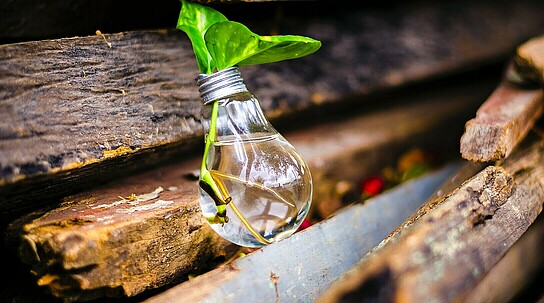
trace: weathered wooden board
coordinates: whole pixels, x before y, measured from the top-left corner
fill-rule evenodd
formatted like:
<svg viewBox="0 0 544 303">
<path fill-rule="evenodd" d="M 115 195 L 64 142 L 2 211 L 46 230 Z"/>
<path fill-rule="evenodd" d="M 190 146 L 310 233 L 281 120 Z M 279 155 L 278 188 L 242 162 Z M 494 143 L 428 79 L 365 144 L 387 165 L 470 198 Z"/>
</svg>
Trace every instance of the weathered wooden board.
<svg viewBox="0 0 544 303">
<path fill-rule="evenodd" d="M 200 103 L 193 80 L 197 73 L 196 66 L 187 38 L 181 32 L 173 30 L 130 32 L 21 43 L 0 46 L 0 204 L 2 219 L 11 218 L 45 204 L 55 204 L 61 197 L 115 178 L 138 167 L 153 165 L 165 159 L 183 155 L 184 151 L 198 148 L 202 132 L 199 121 Z M 323 47 L 316 54 L 298 60 L 242 69 L 248 86 L 261 100 L 266 114 L 273 120 L 303 111 L 312 114 L 327 103 L 334 109 L 371 106 L 364 99 L 354 98 L 347 102 L 346 97 L 367 96 L 371 93 L 416 81 L 474 69 L 493 62 L 501 62 L 520 42 L 541 32 L 544 24 L 540 14 L 544 7 L 541 1 L 521 1 L 489 4 L 469 1 L 461 3 L 425 6 L 407 4 L 381 9 L 342 10 L 328 16 L 313 17 L 288 15 L 279 23 L 272 25 L 266 22 L 254 25 L 263 34 L 275 32 L 310 36 L 323 41 Z M 298 120 L 298 124 L 303 125 L 310 122 Z"/>
<path fill-rule="evenodd" d="M 182 149 L 187 145 L 195 145 L 202 132 L 198 119 L 199 104 L 193 81 L 196 64 L 187 43 L 178 32 L 155 31 L 123 33 L 107 37 L 114 47 L 109 48 L 101 36 L 32 42 L 0 46 L 1 70 L 0 86 L 2 92 L 0 117 L 0 163 L 2 170 L 0 197 L 3 214 L 28 211 L 31 205 L 21 200 L 38 200 L 56 193 L 62 195 L 78 189 L 77 181 L 98 174 L 106 179 L 118 176 L 132 167 L 126 160 L 114 160 L 136 152 L 143 152 L 140 161 L 155 163 L 164 155 L 158 146 L 171 144 L 171 149 Z M 39 178 L 31 181 L 31 177 L 58 174 L 56 179 Z M 64 183 L 76 185 L 68 191 Z M 93 163 L 95 172 L 85 170 Z M 100 179 L 94 178 L 94 183 L 100 183 Z M 74 171 L 79 173 L 77 177 L 72 176 Z"/>
<path fill-rule="evenodd" d="M 465 162 L 463 166 L 450 178 L 439 187 L 436 192 L 409 217 L 385 238 L 380 244 L 375 247 L 371 253 L 374 253 L 390 243 L 402 237 L 400 235 L 410 229 L 407 227 L 409 227 L 442 203 L 445 197 L 450 194 L 464 183 L 475 175 L 485 167 L 479 163 L 469 162 Z"/>
<path fill-rule="evenodd" d="M 489 166 L 465 183 L 415 223 L 411 225 L 395 239 L 367 256 L 326 291 L 316 302 L 345 302 L 371 300 L 375 302 L 420 302 L 424 301 L 441 302 L 462 301 L 520 237 L 530 226 L 542 210 L 544 198 L 544 150 L 541 137 L 531 137 L 525 146 L 519 148 L 499 166 Z"/>
<path fill-rule="evenodd" d="M 254 252 L 242 258 L 172 288 L 145 301 L 147 303 L 178 302 L 312 302 L 321 293 L 328 288 L 333 281 L 352 266 L 425 201 L 439 185 L 460 167 L 459 161 L 427 175 L 416 181 L 411 181 L 368 201 L 364 205 L 358 204 L 344 208 L 333 216 L 294 235 L 287 240 L 276 243 Z"/>
<path fill-rule="evenodd" d="M 198 168 L 200 157 L 194 159 L 156 168 L 147 173 L 129 176 L 105 186 L 66 197 L 61 206 L 47 213 L 21 218 L 11 226 L 8 247 L 26 252 L 22 258 L 36 274 L 45 288 L 66 300 L 105 296 L 131 296 L 185 277 L 196 269 L 206 267 L 211 257 L 228 255 L 227 247 L 207 228 L 198 209 L 196 180 L 184 178 Z M 485 84 L 482 78 L 480 83 L 450 85 L 445 88 L 412 94 L 405 104 L 367 113 L 363 115 L 294 132 L 283 133 L 285 137 L 297 148 L 310 166 L 315 186 L 313 206 L 330 202 L 336 195 L 334 189 L 337 183 L 347 183 L 354 187 L 366 175 L 373 174 L 394 162 L 403 153 L 414 146 L 430 150 L 443 148 L 442 153 L 452 151 L 457 155 L 457 144 L 465 119 L 479 104 L 492 87 L 493 81 Z M 138 198 L 128 198 L 134 193 Z"/>
<path fill-rule="evenodd" d="M 531 287 L 542 290 L 542 283 L 539 284 L 538 275 L 544 271 L 544 254 L 542 254 L 542 247 L 544 247 L 544 215 L 540 214 L 536 220 L 515 244 L 508 250 L 504 256 L 466 296 L 463 302 L 472 303 L 483 303 L 487 302 L 492 303 L 524 302 L 521 296 L 526 292 L 532 291 Z"/>
<path fill-rule="evenodd" d="M 515 147 L 526 135 L 533 126 L 536 120 L 541 116 L 544 109 L 544 76 L 544 37 L 538 37 L 525 42 L 517 48 L 514 58 L 507 68 L 502 82 L 476 112 L 476 117 L 466 123 L 465 132 L 461 138 L 461 145 L 460 150 L 464 159 L 476 162 L 487 162 L 496 161 L 506 158 Z"/>
<path fill-rule="evenodd" d="M 544 92 L 541 88 L 535 89 L 525 89 L 507 81 L 503 81 L 476 112 L 476 117 L 468 121 L 465 126 L 465 131 L 460 140 L 460 149 L 462 157 L 470 161 L 481 162 L 497 161 L 507 157 L 521 140 L 525 137 L 544 110 Z"/>
<path fill-rule="evenodd" d="M 177 281 L 185 280 L 188 274 L 210 269 L 216 259 L 227 258 L 237 250 L 233 245 L 217 236 L 207 224 L 200 211 L 196 195 L 196 182 L 191 175 L 200 162 L 196 159 L 177 167 L 166 167 L 117 182 L 112 186 L 68 197 L 59 208 L 38 216 L 34 214 L 22 218 L 11 226 L 11 246 L 18 249 L 18 256 L 22 262 L 29 265 L 38 285 L 65 301 L 85 301 L 98 298 L 131 296 Z"/>
</svg>

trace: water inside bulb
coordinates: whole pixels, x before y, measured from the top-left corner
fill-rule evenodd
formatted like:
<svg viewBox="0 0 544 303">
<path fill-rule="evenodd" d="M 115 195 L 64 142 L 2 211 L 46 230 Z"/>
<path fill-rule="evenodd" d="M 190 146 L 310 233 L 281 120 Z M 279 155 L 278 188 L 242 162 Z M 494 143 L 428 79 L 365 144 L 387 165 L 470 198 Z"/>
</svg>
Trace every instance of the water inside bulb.
<svg viewBox="0 0 544 303">
<path fill-rule="evenodd" d="M 209 172 L 220 187 L 223 195 L 232 198 L 226 207 L 228 222 L 222 224 L 218 223 L 210 225 L 216 232 L 228 240 L 238 245 L 250 247 L 259 247 L 285 238 L 293 234 L 300 225 L 307 214 L 311 200 L 311 176 L 307 167 L 292 145 L 279 134 L 254 134 L 242 138 L 222 140 L 215 143 L 209 158 L 210 163 Z M 213 217 L 217 211 L 216 203 L 208 193 L 200 187 L 200 202 L 204 216 Z"/>
<path fill-rule="evenodd" d="M 247 92 L 227 93 L 210 103 L 214 108 L 211 115 L 207 116 L 209 131 L 206 137 L 207 147 L 201 170 L 201 178 L 199 190 L 200 206 L 211 227 L 221 236 L 238 245 L 248 247 L 260 247 L 287 238 L 295 232 L 309 212 L 312 196 L 312 179 L 308 166 L 292 145 L 280 134 L 272 126 L 266 119 L 255 96 Z"/>
</svg>

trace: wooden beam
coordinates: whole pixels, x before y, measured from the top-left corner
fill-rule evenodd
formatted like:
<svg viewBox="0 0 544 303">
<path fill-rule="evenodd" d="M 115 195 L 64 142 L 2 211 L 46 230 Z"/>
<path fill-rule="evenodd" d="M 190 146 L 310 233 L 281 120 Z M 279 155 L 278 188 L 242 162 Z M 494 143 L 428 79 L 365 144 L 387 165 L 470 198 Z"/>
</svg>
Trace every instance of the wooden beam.
<svg viewBox="0 0 544 303">
<path fill-rule="evenodd" d="M 124 173 L 155 165 L 166 159 L 181 157 L 198 148 L 203 134 L 200 122 L 200 102 L 193 80 L 197 74 L 196 64 L 188 41 L 184 34 L 175 30 L 127 32 L 0 45 L 0 197 L 1 221 L 6 221 L 45 205 L 56 205 L 60 198 L 119 177 Z M 542 31 L 544 21 L 540 17 L 544 4 L 530 1 L 490 5 L 468 1 L 454 7 L 457 14 L 451 14 L 452 7 L 448 5 L 423 7 L 416 4 L 403 5 L 386 10 L 346 10 L 323 16 L 309 17 L 286 16 L 279 27 L 271 28 L 266 21 L 254 28 L 264 28 L 261 35 L 277 31 L 310 36 L 323 41 L 323 47 L 316 54 L 297 60 L 242 69 L 248 86 L 261 100 L 266 114 L 274 121 L 302 112 L 312 113 L 334 109 L 369 108 L 369 104 L 359 97 L 423 80 L 478 68 L 490 63 L 501 62 L 519 42 Z"/>
<path fill-rule="evenodd" d="M 541 138 L 530 137 L 527 141 L 499 166 L 488 166 L 449 195 L 437 206 L 410 226 L 393 241 L 367 256 L 320 297 L 316 302 L 348 302 L 355 299 L 360 300 L 371 299 L 377 302 L 389 302 L 393 301 L 416 302 L 428 301 L 447 302 L 462 300 L 505 254 L 529 227 L 541 211 L 544 199 L 544 150 Z"/>
<path fill-rule="evenodd" d="M 113 185 L 65 198 L 60 207 L 44 214 L 31 213 L 12 223 L 9 229 L 9 243 L 17 247 L 20 261 L 29 265 L 38 285 L 54 296 L 69 301 L 89 300 L 105 297 L 133 296 L 147 290 L 185 279 L 189 273 L 196 273 L 207 270 L 222 259 L 230 257 L 237 249 L 214 233 L 201 214 L 196 195 L 196 181 L 191 176 L 199 161 L 195 161 L 169 167 L 164 167 L 117 182 Z"/>
</svg>

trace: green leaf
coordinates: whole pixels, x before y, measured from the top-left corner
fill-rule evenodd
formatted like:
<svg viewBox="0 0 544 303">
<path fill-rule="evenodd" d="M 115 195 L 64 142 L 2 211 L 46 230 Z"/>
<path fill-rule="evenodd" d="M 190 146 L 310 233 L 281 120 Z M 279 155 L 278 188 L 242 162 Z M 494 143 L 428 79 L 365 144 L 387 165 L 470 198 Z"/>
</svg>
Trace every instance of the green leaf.
<svg viewBox="0 0 544 303">
<path fill-rule="evenodd" d="M 430 170 L 430 166 L 427 164 L 415 164 L 417 165 L 413 165 L 409 168 L 402 174 L 401 181 L 402 182 L 418 177 L 424 174 L 428 171 Z"/>
<path fill-rule="evenodd" d="M 273 36 L 260 36 L 252 32 L 241 23 L 229 21 L 225 16 L 213 9 L 187 0 L 181 0 L 182 6 L 178 21 L 177 28 L 185 32 L 191 41 L 200 72 L 206 74 L 214 73 L 215 69 L 220 70 L 235 66 L 254 65 L 282 61 L 306 56 L 318 50 L 321 46 L 321 42 L 307 37 L 291 35 Z"/>
<path fill-rule="evenodd" d="M 199 69 L 201 73 L 211 74 L 216 67 L 212 57 L 207 50 L 204 38 L 205 33 L 209 27 L 216 23 L 229 20 L 224 15 L 211 8 L 195 3 L 190 2 L 185 0 L 181 0 L 182 5 L 176 28 L 185 32 L 191 41 Z"/>
<path fill-rule="evenodd" d="M 220 70 L 234 66 L 254 65 L 282 61 L 302 57 L 310 54 L 318 50 L 321 46 L 321 42 L 307 37 L 293 35 L 271 36 L 260 36 L 254 33 L 241 23 L 229 21 L 221 21 L 209 27 L 204 36 L 207 49 L 214 60 L 218 70 Z"/>
</svg>

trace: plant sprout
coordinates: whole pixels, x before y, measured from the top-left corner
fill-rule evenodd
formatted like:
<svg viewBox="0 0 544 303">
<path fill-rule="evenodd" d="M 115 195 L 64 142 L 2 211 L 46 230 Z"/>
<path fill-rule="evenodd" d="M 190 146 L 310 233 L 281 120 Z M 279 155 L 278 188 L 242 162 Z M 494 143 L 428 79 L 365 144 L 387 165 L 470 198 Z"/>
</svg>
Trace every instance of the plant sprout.
<svg viewBox="0 0 544 303">
<path fill-rule="evenodd" d="M 184 31 L 188 36 L 192 44 L 200 72 L 204 74 L 208 74 L 234 66 L 244 66 L 270 63 L 303 57 L 317 51 L 321 46 L 321 42 L 307 37 L 292 35 L 260 36 L 254 33 L 241 23 L 230 21 L 222 14 L 211 8 L 185 0 L 181 0 L 182 6 L 176 29 Z"/>
</svg>

